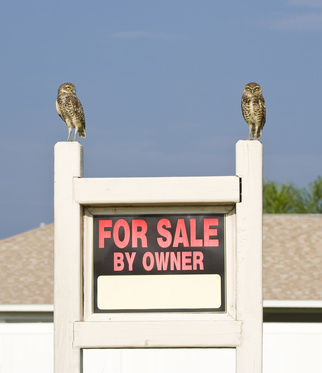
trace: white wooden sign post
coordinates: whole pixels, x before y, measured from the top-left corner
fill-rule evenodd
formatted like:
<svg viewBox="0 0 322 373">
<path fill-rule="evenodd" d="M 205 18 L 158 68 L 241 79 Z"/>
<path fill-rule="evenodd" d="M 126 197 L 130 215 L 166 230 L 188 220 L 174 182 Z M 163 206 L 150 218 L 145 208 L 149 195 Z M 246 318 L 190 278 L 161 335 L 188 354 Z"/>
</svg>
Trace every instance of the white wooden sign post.
<svg viewBox="0 0 322 373">
<path fill-rule="evenodd" d="M 239 141 L 236 145 L 236 175 L 224 177 L 122 178 L 83 178 L 83 149 L 78 142 L 55 144 L 55 307 L 54 311 L 55 339 L 55 373 L 82 373 L 82 349 L 98 348 L 236 348 L 236 373 L 260 373 L 262 369 L 262 144 L 258 141 Z"/>
</svg>

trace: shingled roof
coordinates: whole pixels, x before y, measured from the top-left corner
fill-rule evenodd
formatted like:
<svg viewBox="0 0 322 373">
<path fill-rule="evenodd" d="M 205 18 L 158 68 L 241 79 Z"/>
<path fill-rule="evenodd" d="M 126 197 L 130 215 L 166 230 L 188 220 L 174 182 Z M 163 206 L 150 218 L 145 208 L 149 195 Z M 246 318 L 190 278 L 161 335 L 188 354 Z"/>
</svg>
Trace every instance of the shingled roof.
<svg viewBox="0 0 322 373">
<path fill-rule="evenodd" d="M 285 214 L 287 215 L 264 215 L 263 222 L 263 294 L 264 300 L 322 300 L 321 272 L 322 274 L 322 215 L 310 215 L 306 214 L 298 215 Z M 54 231 L 54 224 L 32 230 L 0 241 L 0 304 L 53 304 Z"/>
<path fill-rule="evenodd" d="M 53 304 L 54 276 L 54 223 L 49 225 L 31 230 L 8 238 L 0 241 L 0 304 Z"/>
<path fill-rule="evenodd" d="M 322 266 L 322 215 L 318 214 L 288 214 L 270 215 L 268 214 L 263 216 L 263 296 L 265 300 L 322 300 L 322 288 L 321 284 Z"/>
</svg>

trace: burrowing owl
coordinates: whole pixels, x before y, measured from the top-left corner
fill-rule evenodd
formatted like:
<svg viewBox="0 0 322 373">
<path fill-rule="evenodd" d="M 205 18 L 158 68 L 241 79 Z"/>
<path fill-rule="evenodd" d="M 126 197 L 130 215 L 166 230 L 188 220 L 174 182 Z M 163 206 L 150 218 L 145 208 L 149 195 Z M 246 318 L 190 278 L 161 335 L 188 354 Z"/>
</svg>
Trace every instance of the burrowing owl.
<svg viewBox="0 0 322 373">
<path fill-rule="evenodd" d="M 266 109 L 265 102 L 264 98 L 262 94 L 262 89 L 260 85 L 254 82 L 246 84 L 243 93 L 241 103 L 242 113 L 245 120 L 249 126 L 249 136 L 248 140 L 250 140 L 252 135 L 254 139 L 260 139 L 261 135 L 266 119 Z"/>
<path fill-rule="evenodd" d="M 84 138 L 86 137 L 85 130 L 85 120 L 83 108 L 79 100 L 76 95 L 75 86 L 71 83 L 63 83 L 59 88 L 56 103 L 56 108 L 57 112 L 62 119 L 68 127 L 68 136 L 67 141 L 69 141 L 72 130 L 75 128 L 75 133 L 73 141 L 75 141 L 77 133 Z"/>
</svg>

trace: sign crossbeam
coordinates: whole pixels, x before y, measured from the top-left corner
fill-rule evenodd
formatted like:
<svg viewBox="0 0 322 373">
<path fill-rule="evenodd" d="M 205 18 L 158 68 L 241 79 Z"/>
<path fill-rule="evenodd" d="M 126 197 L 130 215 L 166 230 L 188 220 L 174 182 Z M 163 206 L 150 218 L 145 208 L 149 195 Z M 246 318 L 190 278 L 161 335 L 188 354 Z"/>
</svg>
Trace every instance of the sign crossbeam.
<svg viewBox="0 0 322 373">
<path fill-rule="evenodd" d="M 124 204 L 193 204 L 234 204 L 240 201 L 240 182 L 238 177 L 234 176 L 228 176 L 224 177 L 167 177 L 145 178 L 74 178 L 74 197 L 76 202 L 82 205 L 107 205 L 111 204 L 115 205 Z"/>
<path fill-rule="evenodd" d="M 203 322 L 197 321 L 188 321 L 168 322 L 169 329 L 165 327 L 165 322 L 157 322 L 141 323 L 136 321 L 134 322 L 78 322 L 74 324 L 74 347 L 81 348 L 183 348 L 198 348 L 221 347 L 235 348 L 240 345 L 242 334 L 242 321 Z"/>
</svg>

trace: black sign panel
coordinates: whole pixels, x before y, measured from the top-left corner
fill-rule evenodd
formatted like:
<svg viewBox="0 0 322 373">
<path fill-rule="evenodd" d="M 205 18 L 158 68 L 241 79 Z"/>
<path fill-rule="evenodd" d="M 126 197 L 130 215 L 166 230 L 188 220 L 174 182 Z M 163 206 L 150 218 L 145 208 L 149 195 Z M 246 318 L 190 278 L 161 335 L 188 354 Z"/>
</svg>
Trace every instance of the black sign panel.
<svg viewBox="0 0 322 373">
<path fill-rule="evenodd" d="M 220 275 L 221 302 L 219 307 L 213 311 L 221 312 L 225 311 L 225 269 L 224 214 L 172 214 L 170 215 L 114 215 L 94 216 L 93 241 L 94 253 L 94 312 L 143 312 L 139 309 L 123 310 L 116 310 L 100 309 L 97 302 L 99 289 L 97 284 L 99 276 L 151 276 L 160 275 L 164 276 L 175 275 Z M 156 311 L 160 312 L 160 310 L 150 309 L 145 311 Z M 209 311 L 201 308 L 192 310 Z M 145 277 L 147 282 L 149 277 Z"/>
</svg>

